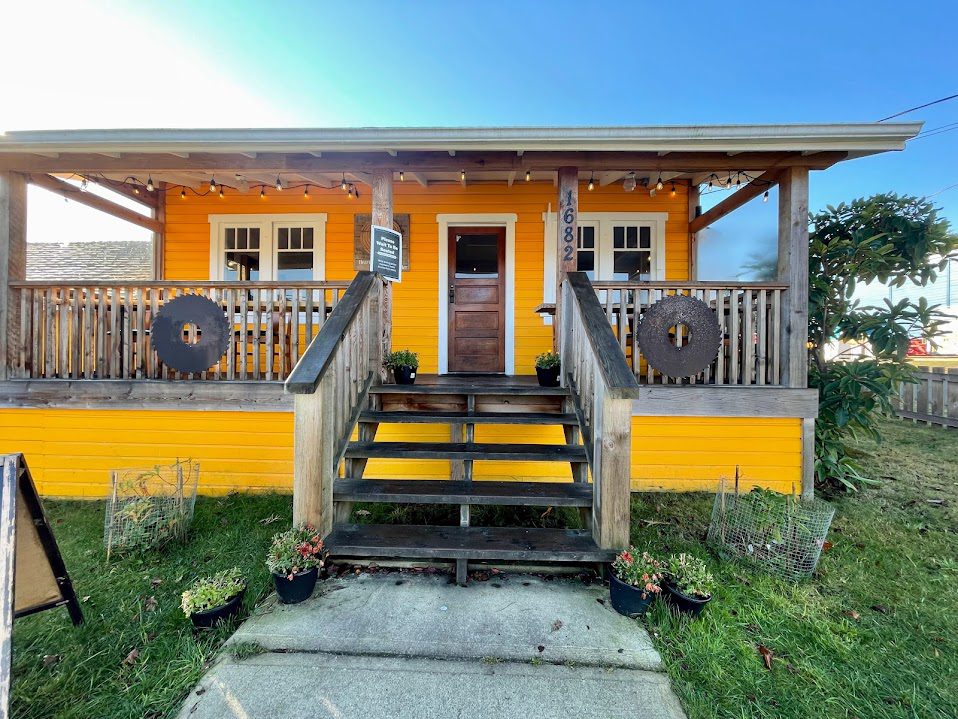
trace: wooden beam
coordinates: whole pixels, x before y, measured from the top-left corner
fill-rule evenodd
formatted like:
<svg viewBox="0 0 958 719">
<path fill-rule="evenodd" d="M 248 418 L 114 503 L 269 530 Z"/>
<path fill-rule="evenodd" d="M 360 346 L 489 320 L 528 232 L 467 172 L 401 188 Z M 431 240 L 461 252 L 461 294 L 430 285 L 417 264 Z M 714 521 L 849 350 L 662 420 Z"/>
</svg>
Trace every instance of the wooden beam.
<svg viewBox="0 0 958 719">
<path fill-rule="evenodd" d="M 428 180 L 423 173 L 412 172 L 407 173 L 410 178 L 414 180 L 418 183 L 423 187 L 428 187 L 429 183 Z"/>
<path fill-rule="evenodd" d="M 599 186 L 606 186 L 624 178 L 628 173 L 630 171 L 616 170 L 615 171 L 603 172 L 599 173 Z"/>
<path fill-rule="evenodd" d="M 7 379 L 16 365 L 19 351 L 22 346 L 19 305 L 20 291 L 9 288 L 9 282 L 25 279 L 26 257 L 27 190 L 24 176 L 14 173 L 0 173 L 0 380 Z"/>
<path fill-rule="evenodd" d="M 61 196 L 69 200 L 75 201 L 154 232 L 162 232 L 163 228 L 161 223 L 154 219 L 140 214 L 135 211 L 89 192 L 84 192 L 75 186 L 52 176 L 41 174 L 31 174 L 29 178 L 29 182 Z"/>
<path fill-rule="evenodd" d="M 808 223 L 808 170 L 804 168 L 790 168 L 779 175 L 778 264 L 778 280 L 789 285 L 782 306 L 782 327 L 780 351 L 782 384 L 795 388 L 807 387 L 808 339 L 808 301 L 809 295 L 808 266 L 809 246 Z"/>
<path fill-rule="evenodd" d="M 155 209 L 158 203 L 157 192 L 149 192 L 145 190 L 136 193 L 131 186 L 121 182 L 116 184 L 112 183 L 103 182 L 102 179 L 95 176 L 88 176 L 84 175 L 88 181 L 97 184 L 103 188 L 121 195 L 151 209 Z M 158 180 L 156 183 L 158 187 Z"/>
<path fill-rule="evenodd" d="M 695 234 L 769 189 L 777 180 L 778 172 L 770 171 L 762 174 L 731 194 L 709 210 L 690 222 L 689 232 Z"/>
<path fill-rule="evenodd" d="M 508 172 L 507 182 L 507 186 L 511 188 L 514 183 L 517 175 L 517 170 L 512 170 Z"/>
<path fill-rule="evenodd" d="M 237 153 L 194 153 L 185 159 L 169 153 L 129 153 L 117 158 L 94 153 L 60 154 L 59 158 L 46 158 L 27 153 L 0 153 L 0 170 L 43 173 L 70 172 L 84 173 L 97 172 L 152 173 L 187 171 L 218 173 L 265 171 L 271 174 L 279 172 L 372 172 L 377 169 L 393 168 L 397 161 L 384 153 L 342 152 L 315 157 L 308 154 L 258 153 L 254 160 Z M 585 151 L 581 152 L 527 152 L 520 158 L 512 151 L 473 151 L 457 153 L 454 159 L 444 152 L 418 151 L 403 154 L 402 164 L 405 171 L 431 172 L 468 171 L 554 171 L 559 167 L 572 165 L 590 168 L 598 173 L 617 171 L 621 179 L 628 171 L 728 172 L 729 160 L 724 152 L 671 153 L 666 157 L 660 157 L 654 152 Z M 847 157 L 845 152 L 824 152 L 809 156 L 783 152 L 746 152 L 736 158 L 738 166 L 761 169 L 794 166 L 823 169 Z"/>
</svg>

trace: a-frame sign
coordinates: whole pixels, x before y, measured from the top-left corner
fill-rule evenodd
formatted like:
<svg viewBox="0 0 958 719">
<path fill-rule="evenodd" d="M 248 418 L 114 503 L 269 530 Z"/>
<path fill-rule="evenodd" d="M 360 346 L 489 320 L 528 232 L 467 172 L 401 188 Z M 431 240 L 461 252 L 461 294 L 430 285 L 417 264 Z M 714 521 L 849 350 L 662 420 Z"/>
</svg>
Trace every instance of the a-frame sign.
<svg viewBox="0 0 958 719">
<path fill-rule="evenodd" d="M 12 655 L 12 627 L 14 618 L 65 605 L 75 626 L 83 621 L 81 609 L 58 547 L 44 513 L 23 454 L 2 455 L 2 483 L 0 487 L 0 719 L 6 719 L 8 710 Z"/>
</svg>

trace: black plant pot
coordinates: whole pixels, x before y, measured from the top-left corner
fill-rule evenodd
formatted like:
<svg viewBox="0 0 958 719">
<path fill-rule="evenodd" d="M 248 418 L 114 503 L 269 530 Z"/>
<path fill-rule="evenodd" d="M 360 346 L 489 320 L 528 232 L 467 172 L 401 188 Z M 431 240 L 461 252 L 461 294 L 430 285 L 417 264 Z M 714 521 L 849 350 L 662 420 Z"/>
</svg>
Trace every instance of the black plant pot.
<svg viewBox="0 0 958 719">
<path fill-rule="evenodd" d="M 307 571 L 293 575 L 292 579 L 288 579 L 286 575 L 273 574 L 274 584 L 280 601 L 285 604 L 293 604 L 301 602 L 310 597 L 316 585 L 319 569 L 315 567 Z"/>
<path fill-rule="evenodd" d="M 403 366 L 401 367 L 397 367 L 393 369 L 394 376 L 396 384 L 409 385 L 414 384 L 417 372 L 416 368 Z"/>
<path fill-rule="evenodd" d="M 545 387 L 559 387 L 559 379 L 560 367 L 544 368 L 536 367 L 536 372 L 539 385 Z"/>
<path fill-rule="evenodd" d="M 668 582 L 664 582 L 663 587 L 667 601 L 680 612 L 696 617 L 711 600 L 711 596 L 704 599 L 684 594 Z"/>
<path fill-rule="evenodd" d="M 630 617 L 638 617 L 644 615 L 653 601 L 656 594 L 623 582 L 613 574 L 610 577 L 610 595 L 612 606 L 618 613 Z"/>
<path fill-rule="evenodd" d="M 212 628 L 221 622 L 228 621 L 235 617 L 240 611 L 242 607 L 242 603 L 246 590 L 245 588 L 229 599 L 222 605 L 205 611 L 193 613 L 190 617 L 195 628 L 206 629 Z"/>
</svg>

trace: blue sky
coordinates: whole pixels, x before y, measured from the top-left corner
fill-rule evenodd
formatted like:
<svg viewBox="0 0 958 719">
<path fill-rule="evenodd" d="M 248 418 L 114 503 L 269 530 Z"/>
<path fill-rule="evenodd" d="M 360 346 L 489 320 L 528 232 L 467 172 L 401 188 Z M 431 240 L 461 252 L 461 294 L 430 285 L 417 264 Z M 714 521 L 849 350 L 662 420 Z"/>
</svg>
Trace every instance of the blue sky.
<svg viewBox="0 0 958 719">
<path fill-rule="evenodd" d="M 548 125 L 871 121 L 958 91 L 958 57 L 955 50 L 958 3 L 862 1 L 785 3 L 740 1 L 719 3 L 459 2 L 351 2 L 287 2 L 20 3 L 6 14 L 11 26 L 44 27 L 44 47 L 60 51 L 38 53 L 33 32 L 11 38 L 0 51 L 6 67 L 25 63 L 6 95 L 20 101 L 0 103 L 0 129 L 43 127 L 191 126 Z M 958 130 L 913 141 L 905 152 L 853 161 L 812 176 L 810 208 L 883 191 L 926 195 L 958 183 Z M 774 232 L 775 204 L 757 202 L 717 226 L 702 256 L 703 276 L 730 277 L 743 256 L 758 249 Z M 958 99 L 901 118 L 925 121 L 927 130 L 958 121 Z M 958 186 L 934 196 L 952 223 L 958 225 Z"/>
</svg>

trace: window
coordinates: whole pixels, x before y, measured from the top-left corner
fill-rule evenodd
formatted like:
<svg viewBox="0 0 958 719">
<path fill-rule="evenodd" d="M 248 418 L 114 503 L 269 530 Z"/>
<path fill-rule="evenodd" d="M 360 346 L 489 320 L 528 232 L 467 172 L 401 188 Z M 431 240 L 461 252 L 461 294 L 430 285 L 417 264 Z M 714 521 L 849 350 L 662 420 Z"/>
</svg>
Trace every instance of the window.
<svg viewBox="0 0 958 719">
<path fill-rule="evenodd" d="M 651 227 L 647 225 L 617 225 L 612 225 L 611 275 L 609 279 L 625 281 L 647 281 L 651 279 L 651 257 L 652 253 L 651 236 Z"/>
<path fill-rule="evenodd" d="M 576 269 L 587 274 L 590 280 L 596 280 L 596 253 L 597 249 L 596 244 L 596 224 L 579 224 L 578 229 L 578 238 L 576 259 L 577 265 Z"/>
<path fill-rule="evenodd" d="M 325 214 L 304 215 L 249 215 L 237 216 L 211 215 L 211 279 L 230 281 L 303 281 L 324 279 Z"/>
</svg>

